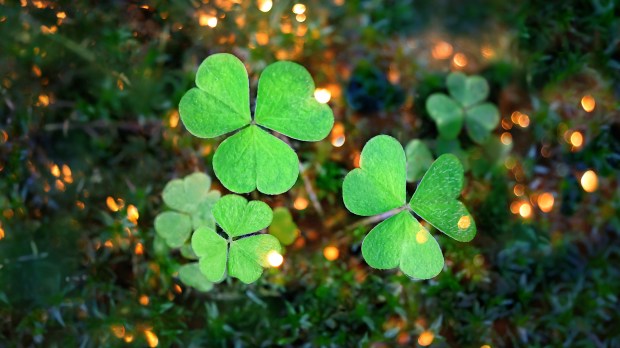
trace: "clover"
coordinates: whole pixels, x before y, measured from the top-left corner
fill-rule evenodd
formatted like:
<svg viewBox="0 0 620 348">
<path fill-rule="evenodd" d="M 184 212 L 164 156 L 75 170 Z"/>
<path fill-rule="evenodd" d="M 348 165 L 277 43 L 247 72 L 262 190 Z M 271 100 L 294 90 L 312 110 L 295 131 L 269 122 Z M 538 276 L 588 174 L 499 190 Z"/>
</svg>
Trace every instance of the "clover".
<svg viewBox="0 0 620 348">
<path fill-rule="evenodd" d="M 162 213 L 157 216 L 154 223 L 157 234 L 164 239 L 167 245 L 172 248 L 178 248 L 183 246 L 190 236 L 192 231 L 203 226 L 215 228 L 215 220 L 212 212 L 212 208 L 215 203 L 220 197 L 220 192 L 216 190 L 210 190 L 211 184 L 211 178 L 205 173 L 197 172 L 187 176 L 183 179 L 175 179 L 169 182 L 165 187 L 162 194 L 163 200 L 172 211 L 167 211 Z"/>
<path fill-rule="evenodd" d="M 273 218 L 273 213 L 271 209 L 266 203 L 259 201 L 248 201 L 243 197 L 236 195 L 228 195 L 223 197 L 215 204 L 213 211 L 217 224 L 221 227 L 223 236 L 210 227 L 201 227 L 194 232 L 191 242 L 192 247 L 199 259 L 199 268 L 208 281 L 215 282 L 222 281 L 227 273 L 247 284 L 254 282 L 261 276 L 264 268 L 270 266 L 268 259 L 272 253 L 281 253 L 281 246 L 277 238 L 269 234 L 257 234 L 257 232 L 269 226 Z"/>
<path fill-rule="evenodd" d="M 194 262 L 185 264 L 180 267 L 178 272 L 180 280 L 187 286 L 192 287 L 202 292 L 206 292 L 210 291 L 213 287 L 213 283 L 206 279 L 200 270 L 198 263 Z"/>
<path fill-rule="evenodd" d="M 426 108 L 432 119 L 436 122 L 440 136 L 446 139 L 453 139 L 457 137 L 465 124 L 469 137 L 475 142 L 479 144 L 483 143 L 497 126 L 499 122 L 499 112 L 495 105 L 489 102 L 481 103 L 488 97 L 489 89 L 487 81 L 481 76 L 467 76 L 461 73 L 451 73 L 447 78 L 446 83 L 450 96 L 440 93 L 433 94 L 426 100 Z"/>
<path fill-rule="evenodd" d="M 373 137 L 364 147 L 360 157 L 360 166 L 346 175 L 343 185 L 343 199 L 348 210 L 355 214 L 363 216 L 372 216 L 390 212 L 395 214 L 375 226 L 364 239 L 362 245 L 362 255 L 369 266 L 379 269 L 388 269 L 399 268 L 408 276 L 421 279 L 429 279 L 437 275 L 443 267 L 444 261 L 441 250 L 437 242 L 427 230 L 410 212 L 413 212 L 442 232 L 457 241 L 466 242 L 472 240 L 476 232 L 474 220 L 463 203 L 457 200 L 464 185 L 464 174 L 462 166 L 456 157 L 450 154 L 442 155 L 430 166 L 409 202 L 406 201 L 406 185 L 407 165 L 404 151 L 398 140 L 386 135 Z"/>
<path fill-rule="evenodd" d="M 213 165 L 216 176 L 227 189 L 237 193 L 247 193 L 256 189 L 264 194 L 280 194 L 290 189 L 296 181 L 299 173 L 298 157 L 289 145 L 269 132 L 274 131 L 288 137 L 303 141 L 320 141 L 329 134 L 334 122 L 333 113 L 328 105 L 319 103 L 313 96 L 314 84 L 311 76 L 305 68 L 293 62 L 283 61 L 269 65 L 259 78 L 255 110 L 253 118 L 250 109 L 249 81 L 247 72 L 242 62 L 231 54 L 214 54 L 205 59 L 198 69 L 195 80 L 197 87 L 190 89 L 182 98 L 179 105 L 181 120 L 190 133 L 200 138 L 212 138 L 238 131 L 221 143 L 214 154 Z"/>
</svg>

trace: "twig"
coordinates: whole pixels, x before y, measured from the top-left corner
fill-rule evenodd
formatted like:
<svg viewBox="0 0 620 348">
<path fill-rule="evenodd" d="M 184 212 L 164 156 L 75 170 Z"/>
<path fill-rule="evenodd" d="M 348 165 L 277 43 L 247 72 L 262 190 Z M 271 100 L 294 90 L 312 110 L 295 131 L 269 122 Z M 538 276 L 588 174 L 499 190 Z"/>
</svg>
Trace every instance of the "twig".
<svg viewBox="0 0 620 348">
<path fill-rule="evenodd" d="M 381 214 L 365 218 L 358 221 L 345 227 L 341 230 L 334 233 L 334 237 L 339 238 L 343 234 L 350 231 L 362 226 L 373 224 L 384 220 L 392 216 L 397 214 L 402 211 L 409 209 L 407 205 L 397 208 L 391 210 Z"/>
<path fill-rule="evenodd" d="M 300 174 L 304 183 L 305 188 L 312 203 L 319 216 L 323 219 L 324 217 L 324 213 L 321 205 L 309 179 L 300 161 L 299 166 Z"/>
</svg>

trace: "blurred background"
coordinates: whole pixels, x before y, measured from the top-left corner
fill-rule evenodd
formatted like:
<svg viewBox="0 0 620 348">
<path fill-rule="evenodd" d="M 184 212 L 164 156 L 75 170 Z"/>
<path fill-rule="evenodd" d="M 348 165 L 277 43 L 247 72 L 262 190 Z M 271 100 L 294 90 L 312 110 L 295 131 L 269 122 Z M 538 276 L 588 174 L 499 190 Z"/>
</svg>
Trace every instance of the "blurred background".
<svg viewBox="0 0 620 348">
<path fill-rule="evenodd" d="M 304 0 L 299 2 L 279 0 L 97 1 L 0 0 L 0 347 L 246 346 L 487 347 L 526 346 L 619 347 L 620 235 L 618 172 L 620 168 L 620 8 L 615 0 L 527 1 Z M 178 278 L 178 266 L 188 261 L 176 250 L 170 250 L 155 236 L 153 218 L 165 208 L 160 194 L 167 181 L 201 170 L 214 178 L 214 189 L 227 193 L 213 176 L 211 160 L 220 139 L 205 140 L 192 137 L 179 121 L 178 100 L 191 87 L 198 64 L 210 54 L 227 51 L 241 58 L 249 70 L 253 99 L 259 73 L 271 62 L 290 59 L 304 65 L 315 78 L 317 99 L 333 107 L 336 123 L 329 137 L 318 143 L 292 142 L 304 169 L 294 189 L 280 196 L 249 195 L 291 211 L 296 233 L 280 267 L 268 269 L 252 286 L 231 278 L 205 292 L 187 286 Z M 370 269 L 361 258 L 360 243 L 372 226 L 345 210 L 341 197 L 343 175 L 356 166 L 363 143 L 377 134 L 391 134 L 404 144 L 420 138 L 434 154 L 457 153 L 467 171 L 463 199 L 477 222 L 478 236 L 470 243 L 457 243 L 434 230 L 446 258 L 445 270 L 431 281 L 414 281 L 399 272 Z M 492 87 L 489 100 L 498 106 L 502 118 L 489 144 L 477 145 L 463 132 L 456 142 L 442 142 L 424 106 L 429 94 L 446 91 L 445 78 L 451 70 L 484 76 Z M 416 189 L 414 181 L 407 186 L 409 196 Z"/>
</svg>

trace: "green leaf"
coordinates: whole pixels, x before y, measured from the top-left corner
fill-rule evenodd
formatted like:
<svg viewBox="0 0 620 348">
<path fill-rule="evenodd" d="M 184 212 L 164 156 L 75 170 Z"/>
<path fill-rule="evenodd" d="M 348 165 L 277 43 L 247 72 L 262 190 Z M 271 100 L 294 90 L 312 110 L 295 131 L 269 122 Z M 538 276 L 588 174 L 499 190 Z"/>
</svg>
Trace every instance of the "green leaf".
<svg viewBox="0 0 620 348">
<path fill-rule="evenodd" d="M 487 82 L 482 76 L 472 76 L 468 77 L 462 73 L 459 72 L 455 73 L 451 73 L 447 78 L 447 86 L 451 96 L 459 102 L 460 102 L 463 107 L 467 108 L 484 100 L 488 97 L 489 91 L 489 87 Z"/>
<path fill-rule="evenodd" d="M 329 134 L 334 122 L 332 110 L 328 105 L 319 103 L 313 96 L 315 87 L 312 77 L 304 67 L 292 62 L 282 61 L 269 65 L 263 72 L 259 81 L 256 105 L 255 120 L 258 124 L 278 132 L 292 138 L 304 141 L 318 141 L 323 139 Z"/>
<path fill-rule="evenodd" d="M 251 122 L 251 117 L 249 105 L 249 82 L 247 72 L 242 62 L 231 54 L 214 54 L 205 59 L 198 69 L 196 76 L 196 84 L 199 88 L 192 88 L 182 98 L 179 105 L 179 113 L 183 123 L 190 133 L 198 137 L 207 138 L 213 138 L 231 132 L 244 126 Z"/>
<path fill-rule="evenodd" d="M 201 172 L 196 172 L 187 176 L 183 179 L 175 179 L 171 181 L 166 185 L 162 194 L 163 199 L 167 206 L 175 210 L 186 213 L 191 213 L 195 211 L 200 203 L 208 196 L 211 184 L 211 180 L 209 176 Z"/>
<path fill-rule="evenodd" d="M 397 140 L 387 135 L 379 135 L 367 142 L 362 151 L 360 158 L 360 168 L 354 169 L 345 177 L 343 185 L 343 199 L 347 209 L 357 215 L 368 216 L 379 214 L 405 205 L 406 183 L 406 163 L 404 150 Z"/>
<path fill-rule="evenodd" d="M 464 115 L 462 107 L 456 103 L 453 99 L 444 94 L 436 93 L 429 97 L 426 102 L 426 108 L 429 114 L 436 123 L 441 137 L 447 139 L 453 139 L 457 137 L 462 128 L 464 120 Z"/>
<path fill-rule="evenodd" d="M 465 112 L 465 122 L 467 131 L 471 139 L 478 144 L 483 144 L 488 139 L 490 134 L 498 125 L 500 118 L 498 109 L 492 103 L 485 103 L 471 107 Z"/>
<path fill-rule="evenodd" d="M 421 178 L 426 171 L 433 164 L 433 156 L 427 145 L 419 139 L 413 139 L 405 148 L 407 167 L 407 181 L 413 182 Z"/>
<path fill-rule="evenodd" d="M 217 234 L 214 230 L 207 227 L 201 227 L 194 232 L 191 242 L 192 248 L 199 258 L 199 267 L 201 271 L 210 282 L 217 282 L 223 280 L 225 274 L 228 250 L 226 239 Z"/>
<path fill-rule="evenodd" d="M 192 230 L 192 223 L 189 215 L 176 212 L 164 212 L 157 216 L 154 223 L 157 234 L 163 238 L 168 246 L 172 248 L 179 248 L 186 242 L 190 235 Z"/>
<path fill-rule="evenodd" d="M 287 208 L 279 207 L 274 209 L 273 214 L 273 220 L 269 228 L 269 233 L 277 238 L 284 245 L 289 245 L 293 243 L 298 236 L 299 232 L 298 227 L 293 220 L 292 216 L 290 212 Z"/>
<path fill-rule="evenodd" d="M 390 269 L 398 267 L 408 276 L 420 279 L 430 279 L 437 275 L 443 267 L 444 261 L 441 250 L 436 241 L 420 223 L 406 210 L 391 217 L 377 225 L 365 238 L 362 245 L 362 253 L 365 260 L 371 267 L 379 269 Z"/>
<path fill-rule="evenodd" d="M 465 206 L 457 199 L 460 195 L 464 182 L 464 176 L 463 169 L 458 159 L 453 155 L 447 154 L 439 157 L 424 176 L 410 202 L 410 206 L 414 212 L 439 230 L 456 240 L 463 242 L 471 241 L 474 237 L 476 232 L 475 222 Z"/>
<path fill-rule="evenodd" d="M 247 193 L 257 189 L 262 193 L 274 195 L 288 191 L 295 183 L 299 174 L 298 159 L 294 151 L 284 142 L 256 126 L 249 126 L 221 143 L 214 156 L 213 163 L 215 173 L 225 187 L 230 190 L 239 193 Z"/>
<path fill-rule="evenodd" d="M 189 264 L 182 265 L 179 269 L 179 277 L 182 282 L 186 285 L 194 288 L 202 292 L 206 292 L 210 291 L 213 287 L 213 283 L 208 280 L 200 271 L 198 263 L 187 263 Z"/>
<path fill-rule="evenodd" d="M 248 202 L 245 198 L 235 195 L 227 195 L 219 200 L 215 206 L 213 212 L 217 222 L 227 234 L 230 237 L 237 237 L 258 231 L 267 227 L 271 222 L 273 218 L 273 213 L 270 207 L 266 203 L 259 201 L 254 201 Z"/>
<path fill-rule="evenodd" d="M 277 238 L 268 234 L 261 234 L 233 241 L 230 245 L 229 266 L 228 270 L 230 275 L 239 279 L 246 284 L 252 283 L 258 279 L 262 273 L 264 267 L 270 267 L 267 258 L 269 253 L 274 252 L 281 253 L 281 247 Z"/>
</svg>

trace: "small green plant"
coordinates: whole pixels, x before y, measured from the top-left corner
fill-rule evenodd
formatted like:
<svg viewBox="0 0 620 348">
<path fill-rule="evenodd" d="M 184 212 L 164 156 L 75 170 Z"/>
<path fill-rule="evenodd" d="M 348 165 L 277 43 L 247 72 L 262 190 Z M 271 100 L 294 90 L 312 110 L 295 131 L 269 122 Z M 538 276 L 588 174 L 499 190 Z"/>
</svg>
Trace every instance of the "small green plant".
<svg viewBox="0 0 620 348">
<path fill-rule="evenodd" d="M 293 220 L 292 216 L 290 212 L 287 208 L 283 207 L 278 207 L 273 210 L 273 221 L 269 228 L 269 233 L 274 236 L 279 240 L 281 244 L 286 245 L 292 244 L 299 235 L 299 231 L 298 227 Z"/>
<path fill-rule="evenodd" d="M 269 129 L 288 137 L 303 141 L 320 141 L 328 135 L 334 123 L 333 113 L 328 105 L 319 103 L 313 96 L 314 82 L 306 69 L 295 63 L 283 61 L 269 65 L 263 72 L 259 80 L 254 118 L 250 112 L 249 82 L 247 72 L 242 62 L 231 54 L 214 54 L 203 61 L 196 74 L 196 87 L 189 90 L 180 101 L 179 112 L 182 120 L 189 132 L 198 137 L 213 138 L 238 130 L 239 131 L 222 142 L 216 151 L 213 160 L 214 173 L 227 189 L 237 193 L 247 193 L 256 189 L 262 193 L 276 195 L 287 191 L 294 185 L 299 173 L 298 157 L 289 145 L 264 129 Z"/>
<path fill-rule="evenodd" d="M 345 178 L 343 185 L 343 196 L 345 205 L 352 213 L 363 216 L 396 213 L 371 230 L 362 243 L 362 255 L 370 266 L 379 269 L 390 269 L 398 267 L 407 275 L 414 278 L 427 279 L 434 277 L 440 272 L 444 264 L 442 252 L 436 241 L 411 213 L 413 212 L 450 237 L 461 242 L 467 242 L 473 239 L 476 233 L 475 222 L 464 205 L 458 199 L 464 183 L 463 167 L 455 156 L 448 154 L 440 156 L 427 171 L 410 201 L 406 203 L 406 188 L 407 166 L 405 153 L 399 142 L 390 136 L 381 135 L 373 138 L 364 146 L 360 159 L 360 167 L 351 171 Z"/>
<path fill-rule="evenodd" d="M 247 284 L 254 282 L 261 276 L 264 267 L 270 267 L 269 258 L 273 253 L 277 258 L 281 252 L 281 246 L 277 238 L 269 234 L 255 233 L 270 226 L 273 218 L 273 213 L 271 209 L 266 203 L 259 201 L 248 201 L 243 197 L 236 195 L 228 195 L 221 198 L 214 206 L 213 211 L 217 224 L 221 227 L 223 236 L 210 227 L 201 227 L 194 232 L 191 243 L 193 250 L 199 258 L 199 269 L 210 282 L 221 282 L 225 277 L 227 272 L 231 277 L 235 277 Z"/>
<path fill-rule="evenodd" d="M 499 112 L 494 104 L 487 102 L 482 102 L 488 97 L 489 89 L 487 81 L 481 76 L 467 76 L 461 73 L 451 73 L 447 78 L 446 83 L 450 96 L 440 93 L 433 94 L 426 100 L 426 109 L 436 123 L 440 136 L 446 139 L 453 139 L 457 137 L 465 124 L 469 136 L 474 142 L 481 144 L 485 142 L 491 133 L 497 126 L 499 122 Z"/>
</svg>

